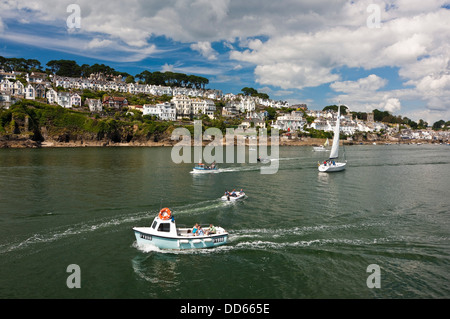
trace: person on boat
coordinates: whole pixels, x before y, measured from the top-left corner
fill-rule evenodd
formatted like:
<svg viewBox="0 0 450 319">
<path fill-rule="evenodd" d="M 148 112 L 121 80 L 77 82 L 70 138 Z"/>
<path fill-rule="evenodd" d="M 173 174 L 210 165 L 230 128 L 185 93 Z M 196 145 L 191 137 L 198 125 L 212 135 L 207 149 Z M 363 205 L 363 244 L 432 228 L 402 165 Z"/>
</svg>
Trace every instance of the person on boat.
<svg viewBox="0 0 450 319">
<path fill-rule="evenodd" d="M 198 229 L 197 233 L 199 237 L 200 236 L 204 236 L 205 234 L 201 226 L 199 226 Z"/>
<path fill-rule="evenodd" d="M 240 195 L 244 194 L 244 192 L 242 188 L 240 191 Z"/>
<path fill-rule="evenodd" d="M 323 165 L 324 163 L 324 166 L 327 166 L 327 161 L 324 161 Z"/>
<path fill-rule="evenodd" d="M 214 225 L 213 227 L 213 224 L 210 224 L 209 228 L 206 231 L 206 235 L 214 234 L 216 233 L 216 229 Z"/>
<path fill-rule="evenodd" d="M 215 161 L 211 164 L 210 168 L 213 169 L 214 169 L 216 164 L 215 165 Z"/>
<path fill-rule="evenodd" d="M 197 222 L 194 227 L 193 226 L 191 233 L 194 235 L 192 236 L 197 236 L 198 234 L 198 232 L 199 226 Z"/>
<path fill-rule="evenodd" d="M 236 192 L 234 188 L 231 194 L 231 196 L 236 197 L 236 195 L 237 197 Z"/>
</svg>

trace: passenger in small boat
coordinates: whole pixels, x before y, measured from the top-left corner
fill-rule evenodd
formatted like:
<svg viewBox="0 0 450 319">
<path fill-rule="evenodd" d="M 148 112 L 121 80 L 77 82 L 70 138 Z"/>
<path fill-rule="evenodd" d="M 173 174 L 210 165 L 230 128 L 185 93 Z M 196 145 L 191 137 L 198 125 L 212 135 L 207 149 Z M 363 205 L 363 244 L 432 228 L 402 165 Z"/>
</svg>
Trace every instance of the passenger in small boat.
<svg viewBox="0 0 450 319">
<path fill-rule="evenodd" d="M 199 226 L 197 222 L 194 227 L 193 227 L 191 232 L 193 236 L 198 236 L 198 232 Z"/>
<path fill-rule="evenodd" d="M 198 236 L 204 236 L 205 233 L 204 232 L 201 226 L 200 225 L 197 232 L 198 234 Z"/>
<path fill-rule="evenodd" d="M 216 233 L 216 229 L 214 225 L 212 224 L 211 223 L 209 227 L 206 231 L 206 235 L 216 234 L 214 233 Z"/>
<path fill-rule="evenodd" d="M 237 197 L 236 192 L 234 188 L 231 194 L 231 196 L 236 197 L 236 195 Z"/>
</svg>

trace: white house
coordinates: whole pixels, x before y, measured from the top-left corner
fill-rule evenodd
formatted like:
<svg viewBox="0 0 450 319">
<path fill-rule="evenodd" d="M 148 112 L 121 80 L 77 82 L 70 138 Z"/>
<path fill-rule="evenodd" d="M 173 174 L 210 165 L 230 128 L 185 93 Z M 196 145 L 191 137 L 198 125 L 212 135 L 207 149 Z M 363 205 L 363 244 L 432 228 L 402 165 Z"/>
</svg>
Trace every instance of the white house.
<svg viewBox="0 0 450 319">
<path fill-rule="evenodd" d="M 238 110 L 239 108 L 242 113 L 254 111 L 256 108 L 256 103 L 254 99 L 250 97 L 242 97 L 241 100 L 238 105 Z"/>
<path fill-rule="evenodd" d="M 210 99 L 205 99 L 204 102 L 204 108 L 203 113 L 207 115 L 209 118 L 214 119 L 214 114 L 216 110 L 215 102 Z"/>
<path fill-rule="evenodd" d="M 0 91 L 5 92 L 11 92 L 13 88 L 14 84 L 14 83 L 6 79 L 2 79 L 0 82 Z"/>
<path fill-rule="evenodd" d="M 171 101 L 175 105 L 177 117 L 178 118 L 180 119 L 185 117 L 187 118 L 191 118 L 193 110 L 192 109 L 192 103 L 190 98 L 185 95 L 178 95 L 174 97 L 173 97 Z"/>
<path fill-rule="evenodd" d="M 8 109 L 11 104 L 11 97 L 8 93 L 4 92 L 6 93 L 0 93 L 0 108 L 4 107 L 4 108 Z"/>
<path fill-rule="evenodd" d="M 24 92 L 25 88 L 21 81 L 18 80 L 14 82 L 11 89 L 11 94 L 14 95 L 24 95 Z"/>
<path fill-rule="evenodd" d="M 161 120 L 171 121 L 175 121 L 177 112 L 176 111 L 176 107 L 174 103 L 168 102 L 163 103 L 154 105 L 147 104 L 143 105 L 143 115 L 147 115 L 156 116 Z"/>
<path fill-rule="evenodd" d="M 56 103 L 64 108 L 71 108 L 72 106 L 71 102 L 70 93 L 66 92 L 58 92 L 57 94 L 57 98 Z"/>
<path fill-rule="evenodd" d="M 34 87 L 30 84 L 27 84 L 24 88 L 24 95 L 25 99 L 27 99 L 34 100 L 36 96 L 36 91 Z"/>
<path fill-rule="evenodd" d="M 100 99 L 87 99 L 85 100 L 85 104 L 86 106 L 86 103 L 89 108 L 90 112 L 101 112 L 102 110 L 102 103 Z"/>
<path fill-rule="evenodd" d="M 45 93 L 45 95 L 49 104 L 53 104 L 57 103 L 57 92 L 52 88 Z"/>
<path fill-rule="evenodd" d="M 274 124 L 272 120 L 272 127 L 275 128 L 282 130 L 288 131 L 303 130 L 303 126 L 307 123 L 303 117 L 303 113 L 299 111 L 293 111 L 289 114 L 286 114 L 282 116 L 279 116 L 275 122 Z"/>
<path fill-rule="evenodd" d="M 72 106 L 81 107 L 81 96 L 79 94 L 75 93 L 70 95 L 70 105 Z"/>
</svg>

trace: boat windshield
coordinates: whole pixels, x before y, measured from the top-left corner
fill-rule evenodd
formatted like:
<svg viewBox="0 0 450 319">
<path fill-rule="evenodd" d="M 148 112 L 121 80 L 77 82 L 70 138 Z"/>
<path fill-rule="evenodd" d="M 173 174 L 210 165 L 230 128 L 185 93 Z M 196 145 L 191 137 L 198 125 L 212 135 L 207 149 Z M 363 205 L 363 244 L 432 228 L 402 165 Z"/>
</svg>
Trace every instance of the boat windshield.
<svg viewBox="0 0 450 319">
<path fill-rule="evenodd" d="M 158 228 L 158 231 L 165 232 L 170 232 L 170 223 L 161 223 Z"/>
</svg>

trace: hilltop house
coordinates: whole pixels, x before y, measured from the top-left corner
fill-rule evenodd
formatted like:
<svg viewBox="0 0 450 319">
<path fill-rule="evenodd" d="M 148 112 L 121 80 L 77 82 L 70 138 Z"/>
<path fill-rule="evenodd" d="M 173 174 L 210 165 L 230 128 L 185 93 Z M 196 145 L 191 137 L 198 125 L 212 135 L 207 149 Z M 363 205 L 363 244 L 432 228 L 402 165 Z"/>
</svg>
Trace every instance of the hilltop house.
<svg viewBox="0 0 450 319">
<path fill-rule="evenodd" d="M 81 107 L 81 96 L 79 94 L 75 93 L 70 95 L 70 105 L 72 106 Z"/>
<path fill-rule="evenodd" d="M 17 96 L 22 95 L 23 97 L 25 89 L 25 88 L 21 81 L 18 80 L 14 82 L 12 86 L 10 86 L 10 90 L 12 95 L 16 95 Z"/>
<path fill-rule="evenodd" d="M 46 89 L 44 84 L 38 83 L 37 84 L 31 83 L 33 86 L 35 90 L 35 97 L 38 98 L 45 98 L 45 93 Z"/>
<path fill-rule="evenodd" d="M 192 105 L 191 100 L 188 96 L 184 95 L 178 95 L 174 97 L 173 97 L 171 101 L 175 106 L 177 119 L 188 118 L 192 118 Z"/>
<path fill-rule="evenodd" d="M 0 108 L 4 107 L 4 108 L 8 109 L 10 107 L 11 103 L 11 98 L 10 94 L 9 94 L 5 92 L 1 92 L 3 93 L 0 93 Z"/>
<path fill-rule="evenodd" d="M 148 115 L 155 116 L 159 119 L 162 120 L 171 121 L 175 121 L 176 119 L 176 107 L 174 103 L 170 102 L 167 102 L 158 104 L 154 105 L 146 104 L 143 107 L 143 115 Z"/>
<path fill-rule="evenodd" d="M 27 84 L 24 88 L 24 98 L 27 99 L 34 100 L 36 96 L 36 92 L 34 87 L 30 84 Z"/>
<path fill-rule="evenodd" d="M 119 97 L 105 96 L 102 103 L 103 105 L 103 107 L 108 107 L 118 109 L 120 109 L 128 106 L 128 102 L 126 98 L 124 97 Z"/>
<path fill-rule="evenodd" d="M 57 102 L 57 92 L 52 88 L 46 92 L 47 103 L 48 102 L 49 104 L 53 104 Z"/>
<path fill-rule="evenodd" d="M 205 99 L 195 98 L 191 100 L 192 110 L 193 115 L 205 114 L 206 115 L 212 119 L 214 119 L 214 113 L 216 109 L 215 103 L 211 100 L 209 99 Z"/>
<path fill-rule="evenodd" d="M 89 108 L 90 112 L 101 112 L 102 110 L 102 103 L 100 99 L 89 99 L 89 98 L 85 100 L 85 106 L 86 104 Z"/>
<path fill-rule="evenodd" d="M 303 112 L 299 111 L 293 111 L 289 114 L 286 114 L 278 117 L 275 122 L 273 120 L 272 123 L 272 128 L 276 128 L 280 130 L 291 131 L 299 130 L 303 130 L 303 126 L 307 123 L 303 117 Z"/>
<path fill-rule="evenodd" d="M 239 116 L 239 111 L 237 108 L 235 103 L 231 102 L 227 102 L 225 106 L 225 107 L 222 108 L 222 116 L 228 118 L 234 118 Z"/>
<path fill-rule="evenodd" d="M 64 108 L 71 108 L 72 106 L 71 104 L 70 93 L 66 92 L 57 92 L 56 103 Z"/>
</svg>

